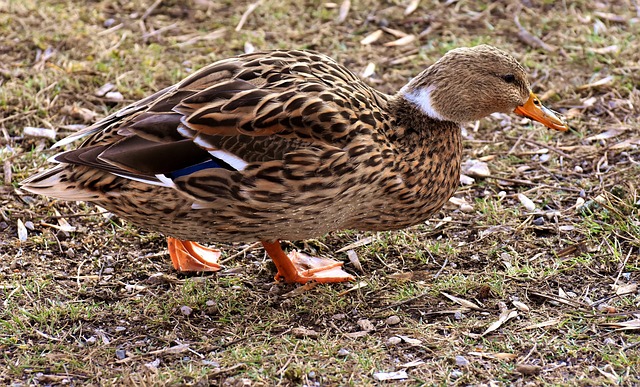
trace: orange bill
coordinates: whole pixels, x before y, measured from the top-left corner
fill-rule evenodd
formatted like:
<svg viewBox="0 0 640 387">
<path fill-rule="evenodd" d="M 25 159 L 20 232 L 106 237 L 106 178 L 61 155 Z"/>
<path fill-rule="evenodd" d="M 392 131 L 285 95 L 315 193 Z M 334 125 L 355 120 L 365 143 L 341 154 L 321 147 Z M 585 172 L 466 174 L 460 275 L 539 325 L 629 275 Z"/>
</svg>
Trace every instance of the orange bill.
<svg viewBox="0 0 640 387">
<path fill-rule="evenodd" d="M 551 129 L 561 131 L 565 131 L 569 129 L 568 125 L 565 122 L 556 112 L 543 106 L 541 102 L 533 92 L 530 92 L 530 97 L 524 105 L 518 107 L 513 111 L 517 114 L 539 122 Z"/>
</svg>

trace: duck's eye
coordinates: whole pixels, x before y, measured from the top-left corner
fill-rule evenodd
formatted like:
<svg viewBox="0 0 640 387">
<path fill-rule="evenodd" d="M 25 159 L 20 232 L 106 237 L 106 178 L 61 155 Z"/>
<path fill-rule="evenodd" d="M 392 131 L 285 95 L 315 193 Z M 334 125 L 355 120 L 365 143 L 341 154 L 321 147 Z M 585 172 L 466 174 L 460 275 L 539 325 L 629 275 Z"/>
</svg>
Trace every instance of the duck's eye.
<svg viewBox="0 0 640 387">
<path fill-rule="evenodd" d="M 503 75 L 502 78 L 505 82 L 510 83 L 515 83 L 515 76 L 512 74 L 505 74 L 507 75 Z"/>
</svg>

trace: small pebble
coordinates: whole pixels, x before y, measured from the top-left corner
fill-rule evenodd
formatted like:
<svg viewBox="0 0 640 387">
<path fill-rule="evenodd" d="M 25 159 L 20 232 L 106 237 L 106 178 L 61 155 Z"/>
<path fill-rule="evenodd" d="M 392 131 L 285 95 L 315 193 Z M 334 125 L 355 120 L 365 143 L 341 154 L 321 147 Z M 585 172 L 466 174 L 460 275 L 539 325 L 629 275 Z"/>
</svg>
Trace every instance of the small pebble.
<svg viewBox="0 0 640 387">
<path fill-rule="evenodd" d="M 400 319 L 398 316 L 394 315 L 390 316 L 384 322 L 388 325 L 395 325 L 399 323 L 400 323 Z"/>
<path fill-rule="evenodd" d="M 401 337 L 393 336 L 387 339 L 386 344 L 388 346 L 393 346 L 401 343 L 402 341 Z"/>
<path fill-rule="evenodd" d="M 574 171 L 577 173 L 583 173 L 583 168 L 577 165 L 574 167 Z"/>
<path fill-rule="evenodd" d="M 373 331 L 375 328 L 371 321 L 367 319 L 361 319 L 357 321 L 357 324 L 362 330 L 367 331 Z"/>
<path fill-rule="evenodd" d="M 90 336 L 92 337 L 87 338 L 85 342 L 90 345 L 95 344 L 97 342 L 97 338 L 94 336 Z"/>
<path fill-rule="evenodd" d="M 457 320 L 462 320 L 464 318 L 464 314 L 460 311 L 455 311 L 454 314 L 454 319 Z"/>
<path fill-rule="evenodd" d="M 126 330 L 126 327 L 121 326 L 117 326 L 115 329 L 115 332 L 121 332 Z"/>
<path fill-rule="evenodd" d="M 463 356 L 459 355 L 456 355 L 455 360 L 457 366 L 464 367 L 468 366 L 470 364 L 468 360 Z"/>
<path fill-rule="evenodd" d="M 608 337 L 604 339 L 603 343 L 606 345 L 614 345 L 616 344 L 615 340 L 609 337 Z"/>
<path fill-rule="evenodd" d="M 344 314 L 336 314 L 331 317 L 335 320 L 342 320 L 346 318 L 346 315 Z"/>
<path fill-rule="evenodd" d="M 107 28 L 110 28 L 115 23 L 115 19 L 111 18 L 107 18 L 103 23 L 103 26 Z"/>
<path fill-rule="evenodd" d="M 32 221 L 26 221 L 24 224 L 26 228 L 32 231 L 36 230 L 35 229 L 34 225 Z"/>
<path fill-rule="evenodd" d="M 116 358 L 120 360 L 126 358 L 126 354 L 125 350 L 119 349 L 118 348 L 115 352 Z"/>
<path fill-rule="evenodd" d="M 188 316 L 192 313 L 193 309 L 188 306 L 181 306 L 180 309 L 180 311 L 183 315 Z"/>
<path fill-rule="evenodd" d="M 338 356 L 345 357 L 349 355 L 350 353 L 347 349 L 343 348 L 341 348 L 337 353 Z"/>
<path fill-rule="evenodd" d="M 453 379 L 457 379 L 463 376 L 463 372 L 462 372 L 459 370 L 454 370 L 450 373 L 450 377 Z"/>
<path fill-rule="evenodd" d="M 114 272 L 114 268 L 112 267 L 108 267 L 103 270 L 103 274 L 107 275 L 115 273 Z"/>
<path fill-rule="evenodd" d="M 70 248 L 65 251 L 67 252 L 65 252 L 68 258 L 72 258 L 72 260 L 75 256 L 75 252 L 73 248 Z"/>
<path fill-rule="evenodd" d="M 538 217 L 534 219 L 532 223 L 537 226 L 543 226 L 545 221 L 543 217 Z"/>
<path fill-rule="evenodd" d="M 215 305 L 217 303 L 213 300 L 207 300 L 205 304 L 210 307 Z"/>
</svg>

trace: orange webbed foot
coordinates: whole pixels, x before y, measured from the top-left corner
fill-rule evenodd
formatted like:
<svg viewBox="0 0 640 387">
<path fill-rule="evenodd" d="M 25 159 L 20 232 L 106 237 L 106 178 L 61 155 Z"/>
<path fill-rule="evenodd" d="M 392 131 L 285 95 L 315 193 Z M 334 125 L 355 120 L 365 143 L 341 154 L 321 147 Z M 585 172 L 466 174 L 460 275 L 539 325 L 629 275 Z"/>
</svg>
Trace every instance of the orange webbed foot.
<svg viewBox="0 0 640 387">
<path fill-rule="evenodd" d="M 185 241 L 170 237 L 167 240 L 169 252 L 174 268 L 179 271 L 218 271 L 222 267 L 218 264 L 218 260 L 221 255 L 221 251 L 217 249 L 213 249 L 205 247 L 195 242 L 189 241 Z"/>
<path fill-rule="evenodd" d="M 283 281 L 287 283 L 299 283 L 303 284 L 312 281 L 323 283 L 343 282 L 353 280 L 356 278 L 341 269 L 343 263 L 327 258 L 314 257 L 295 251 L 286 255 L 282 249 L 278 241 L 272 242 L 268 242 L 262 241 L 263 245 L 268 254 L 272 259 L 278 270 L 278 272 L 275 277 L 276 281 Z"/>
</svg>

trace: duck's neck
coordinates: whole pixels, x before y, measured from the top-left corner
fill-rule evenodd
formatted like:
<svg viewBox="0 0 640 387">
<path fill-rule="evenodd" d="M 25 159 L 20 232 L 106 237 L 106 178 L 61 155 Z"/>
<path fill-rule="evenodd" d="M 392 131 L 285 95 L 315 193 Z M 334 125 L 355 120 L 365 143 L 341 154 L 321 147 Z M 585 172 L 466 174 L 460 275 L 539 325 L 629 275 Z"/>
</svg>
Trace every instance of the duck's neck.
<svg viewBox="0 0 640 387">
<path fill-rule="evenodd" d="M 440 207 L 453 193 L 459 184 L 460 163 L 462 151 L 461 129 L 459 124 L 449 121 L 444 121 L 428 116 L 414 103 L 407 100 L 399 94 L 390 99 L 388 107 L 390 111 L 395 117 L 395 121 L 387 134 L 389 140 L 395 144 L 401 161 L 400 173 L 404 175 L 405 180 L 409 186 L 416 187 L 418 196 L 425 195 L 426 202 L 432 201 Z M 433 198 L 429 195 L 438 196 Z"/>
<path fill-rule="evenodd" d="M 416 142 L 431 141 L 435 138 L 451 136 L 455 133 L 460 133 L 460 125 L 454 122 L 443 120 L 436 114 L 429 114 L 428 105 L 424 102 L 429 100 L 424 98 L 422 105 L 408 97 L 402 91 L 389 99 L 388 108 L 395 120 L 395 124 L 389 130 L 388 135 L 394 137 L 394 141 L 401 143 L 415 144 Z"/>
</svg>

